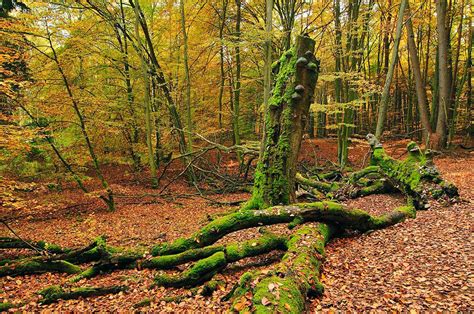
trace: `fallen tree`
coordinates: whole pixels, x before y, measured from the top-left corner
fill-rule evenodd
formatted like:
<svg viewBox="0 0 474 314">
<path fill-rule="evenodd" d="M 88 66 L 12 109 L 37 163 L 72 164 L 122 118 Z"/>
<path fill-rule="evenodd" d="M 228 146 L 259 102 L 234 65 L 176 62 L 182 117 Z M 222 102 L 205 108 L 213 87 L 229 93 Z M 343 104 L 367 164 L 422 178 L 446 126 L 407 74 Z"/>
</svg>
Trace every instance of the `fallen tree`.
<svg viewBox="0 0 474 314">
<path fill-rule="evenodd" d="M 143 248 L 128 249 L 108 246 L 104 238 L 98 238 L 86 247 L 78 249 L 56 248 L 57 252 L 7 262 L 0 267 L 0 275 L 20 275 L 39 272 L 58 271 L 74 274 L 70 281 L 74 282 L 118 269 L 129 268 L 142 268 L 165 269 L 192 262 L 190 266 L 174 276 L 160 271 L 155 276 L 155 286 L 192 287 L 206 282 L 232 262 L 278 250 L 285 252 L 280 262 L 270 270 L 245 273 L 226 298 L 231 299 L 233 310 L 241 312 L 255 311 L 264 313 L 283 312 L 299 313 L 305 309 L 307 297 L 318 296 L 324 289 L 319 279 L 325 254 L 324 247 L 331 238 L 348 230 L 363 232 L 389 227 L 406 219 L 415 217 L 416 209 L 425 209 L 431 199 L 453 199 L 457 194 L 456 188 L 442 179 L 427 154 L 423 153 L 416 145 L 409 144 L 409 157 L 402 161 L 391 159 L 373 136 L 368 137 L 371 147 L 371 166 L 350 174 L 338 181 L 330 181 L 339 175 L 321 175 L 316 178 L 308 178 L 296 173 L 296 163 L 301 144 L 301 140 L 319 71 L 318 62 L 314 56 L 314 41 L 305 36 L 299 36 L 295 47 L 286 52 L 274 66 L 276 79 L 269 107 L 266 111 L 266 129 L 262 144 L 262 150 L 254 177 L 254 185 L 251 198 L 238 210 L 215 219 L 187 238 L 181 238 L 154 246 L 151 250 L 153 257 L 147 257 Z M 351 208 L 333 201 L 339 197 L 355 197 L 384 191 L 395 188 L 406 196 L 407 204 L 382 215 L 374 216 L 363 210 Z M 218 240 L 238 230 L 286 223 L 292 232 L 289 236 L 275 235 L 262 228 L 260 237 L 239 243 L 215 244 Z M 39 292 L 47 303 L 60 299 L 118 292 L 116 287 L 99 287 L 69 290 L 56 286 Z M 315 189 L 322 202 L 296 203 L 296 184 Z M 76 265 L 93 262 L 92 266 L 83 269 Z"/>
</svg>

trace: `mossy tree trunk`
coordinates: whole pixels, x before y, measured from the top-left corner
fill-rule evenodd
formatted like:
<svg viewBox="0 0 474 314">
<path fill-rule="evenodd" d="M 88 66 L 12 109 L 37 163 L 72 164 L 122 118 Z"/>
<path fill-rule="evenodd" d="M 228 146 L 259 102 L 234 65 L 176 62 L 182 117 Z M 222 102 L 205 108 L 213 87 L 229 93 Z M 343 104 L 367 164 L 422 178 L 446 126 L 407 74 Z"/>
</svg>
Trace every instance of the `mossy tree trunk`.
<svg viewBox="0 0 474 314">
<path fill-rule="evenodd" d="M 257 167 L 252 198 L 246 205 L 246 209 L 260 209 L 279 204 L 288 204 L 295 200 L 294 181 L 297 160 L 300 149 L 302 136 L 309 118 L 309 108 L 312 101 L 319 70 L 319 62 L 313 54 L 315 43 L 312 39 L 306 36 L 298 36 L 296 46 L 284 53 L 280 60 L 275 63 L 273 69 L 277 74 L 272 95 L 269 101 L 268 109 L 265 114 L 265 130 L 263 148 Z"/>
</svg>

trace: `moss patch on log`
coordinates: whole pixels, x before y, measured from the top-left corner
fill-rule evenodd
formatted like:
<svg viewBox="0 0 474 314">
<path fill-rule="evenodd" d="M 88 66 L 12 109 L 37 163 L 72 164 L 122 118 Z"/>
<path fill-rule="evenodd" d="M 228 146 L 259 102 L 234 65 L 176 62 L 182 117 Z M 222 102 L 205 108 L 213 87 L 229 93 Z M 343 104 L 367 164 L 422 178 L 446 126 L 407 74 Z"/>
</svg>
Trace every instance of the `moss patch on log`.
<svg viewBox="0 0 474 314">
<path fill-rule="evenodd" d="M 459 196 L 457 189 L 454 185 L 443 180 L 438 171 L 430 159 L 425 156 L 425 155 L 413 141 L 407 145 L 408 157 L 402 161 L 394 159 L 387 155 L 381 144 L 369 135 L 368 137 L 372 147 L 371 162 L 374 165 L 380 167 L 381 171 L 386 177 L 390 179 L 395 187 L 408 196 L 413 198 L 414 203 L 417 209 L 425 209 L 429 207 L 428 203 L 430 199 L 439 199 L 445 197 L 449 199 Z"/>
<path fill-rule="evenodd" d="M 44 260 L 43 257 L 35 257 L 33 258 L 27 258 L 19 260 L 14 263 L 0 267 L 0 277 L 7 276 L 15 276 L 33 274 L 37 273 L 56 272 L 71 274 L 76 274 L 81 272 L 81 268 L 73 264 L 63 260 L 58 260 L 52 261 Z"/>
<path fill-rule="evenodd" d="M 216 253 L 197 262 L 191 267 L 177 276 L 172 276 L 164 274 L 157 275 L 154 280 L 156 285 L 168 287 L 192 287 L 204 282 L 211 278 L 220 270 L 227 265 L 226 258 L 224 252 L 216 252 Z"/>
<path fill-rule="evenodd" d="M 220 248 L 221 250 L 213 254 L 198 261 L 192 266 L 182 273 L 176 276 L 172 276 L 163 274 L 158 275 L 155 279 L 155 285 L 178 287 L 187 286 L 189 287 L 197 285 L 210 279 L 219 271 L 229 264 L 245 258 L 259 255 L 278 249 L 282 250 L 286 249 L 286 238 L 281 236 L 277 236 L 270 233 L 266 233 L 259 238 L 237 243 L 232 243 L 225 246 L 208 247 L 212 249 Z M 183 256 L 187 256 L 195 252 L 200 252 L 200 249 L 194 249 L 175 255 L 171 255 L 173 263 L 177 261 L 176 257 Z M 155 261 L 165 257 L 165 261 L 167 256 L 155 258 Z M 212 250 L 205 250 L 206 254 Z"/>
<path fill-rule="evenodd" d="M 0 305 L 0 310 L 1 312 L 6 311 L 8 311 L 10 309 L 18 307 L 18 306 L 12 303 L 8 302 L 1 302 Z"/>
<path fill-rule="evenodd" d="M 239 287 L 235 291 L 233 297 L 234 301 L 232 306 L 234 310 L 241 312 L 272 313 L 302 313 L 305 309 L 305 300 L 307 295 L 316 295 L 322 293 L 323 287 L 319 280 L 321 266 L 324 259 L 324 247 L 335 229 L 325 224 L 319 223 L 315 225 L 305 225 L 298 229 L 290 238 L 287 243 L 288 250 L 274 271 L 265 273 L 261 272 L 247 273 L 242 277 Z"/>
<path fill-rule="evenodd" d="M 222 217 L 213 221 L 204 227 L 187 239 L 179 239 L 174 242 L 158 245 L 153 250 L 153 255 L 164 255 L 177 253 L 209 245 L 217 241 L 227 234 L 235 231 L 263 225 L 269 225 L 281 223 L 291 223 L 296 217 L 300 217 L 304 222 L 319 221 L 338 225 L 345 228 L 362 231 L 382 228 L 400 222 L 401 220 L 412 216 L 405 213 L 391 216 L 392 220 L 388 219 L 380 219 L 371 215 L 364 211 L 356 209 L 352 209 L 338 203 L 327 201 L 322 202 L 302 203 L 284 206 L 276 206 L 262 210 L 253 210 L 241 211 Z M 400 213 L 399 209 L 394 211 Z"/>
<path fill-rule="evenodd" d="M 43 299 L 41 301 L 42 304 L 49 304 L 57 301 L 61 299 L 63 300 L 76 299 L 82 297 L 84 298 L 96 296 L 100 296 L 110 294 L 115 294 L 123 291 L 127 291 L 129 287 L 123 286 L 97 287 L 82 287 L 69 289 L 65 289 L 58 285 L 54 285 L 41 290 L 37 293 L 42 296 Z"/>
</svg>

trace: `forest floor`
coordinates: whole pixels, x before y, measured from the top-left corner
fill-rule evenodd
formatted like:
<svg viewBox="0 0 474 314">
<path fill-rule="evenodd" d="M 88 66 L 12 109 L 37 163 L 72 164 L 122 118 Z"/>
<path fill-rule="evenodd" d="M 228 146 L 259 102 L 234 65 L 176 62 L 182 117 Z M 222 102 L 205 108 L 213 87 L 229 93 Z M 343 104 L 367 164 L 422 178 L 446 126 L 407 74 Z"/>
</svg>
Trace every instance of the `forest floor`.
<svg viewBox="0 0 474 314">
<path fill-rule="evenodd" d="M 418 211 L 417 217 L 386 229 L 355 236 L 334 239 L 327 245 L 327 258 L 324 264 L 322 281 L 326 289 L 323 296 L 312 300 L 308 311 L 349 310 L 365 311 L 372 310 L 434 310 L 465 311 L 474 310 L 474 210 L 474 154 L 460 149 L 437 157 L 435 162 L 445 178 L 458 186 L 463 201 L 448 207 L 437 205 L 426 211 Z M 143 181 L 122 167 L 107 167 L 107 175 L 111 180 L 113 190 L 123 196 L 117 198 L 118 211 L 111 213 L 106 211 L 100 203 L 72 188 L 57 192 L 48 191 L 44 182 L 19 184 L 14 192 L 3 193 L 3 206 L 0 212 L 1 217 L 10 217 L 9 224 L 22 238 L 46 241 L 69 247 L 85 245 L 98 235 L 106 235 L 110 244 L 122 246 L 150 245 L 189 235 L 205 224 L 207 215 L 228 211 L 230 207 L 217 205 L 207 199 L 190 195 L 195 192 L 182 181 L 174 182 L 164 196 L 156 196 L 157 191 L 143 186 Z M 58 274 L 46 274 L 0 278 L 0 302 L 22 303 L 21 311 L 131 311 L 138 302 L 148 299 L 152 302 L 139 310 L 158 312 L 222 312 L 228 310 L 230 303 L 219 301 L 232 287 L 241 275 L 249 269 L 270 267 L 282 255 L 278 251 L 263 256 L 246 259 L 228 267 L 219 276 L 225 283 L 210 297 L 194 296 L 186 289 L 150 288 L 156 270 L 122 270 L 73 284 L 67 283 L 72 275 Z M 37 291 L 53 284 L 80 286 L 128 285 L 128 292 L 94 298 L 64 301 L 42 306 Z M 387 212 L 404 200 L 400 195 L 374 195 L 347 202 L 349 205 L 375 213 Z M 336 150 L 335 140 L 305 140 L 302 158 L 319 162 L 334 158 Z M 350 151 L 350 159 L 355 168 L 360 168 L 367 158 L 368 146 L 360 141 Z M 386 150 L 394 157 L 401 157 L 407 141 L 385 143 Z M 220 240 L 224 242 L 248 239 L 255 235 L 255 228 L 237 232 Z M 246 193 L 208 196 L 219 201 L 245 200 L 250 195 Z M 268 227 L 276 232 L 287 232 L 285 224 Z M 7 256 L 26 253 L 20 249 L 0 252 Z M 12 236 L 6 228 L 0 227 L 0 236 Z M 166 297 L 174 297 L 171 303 Z"/>
</svg>

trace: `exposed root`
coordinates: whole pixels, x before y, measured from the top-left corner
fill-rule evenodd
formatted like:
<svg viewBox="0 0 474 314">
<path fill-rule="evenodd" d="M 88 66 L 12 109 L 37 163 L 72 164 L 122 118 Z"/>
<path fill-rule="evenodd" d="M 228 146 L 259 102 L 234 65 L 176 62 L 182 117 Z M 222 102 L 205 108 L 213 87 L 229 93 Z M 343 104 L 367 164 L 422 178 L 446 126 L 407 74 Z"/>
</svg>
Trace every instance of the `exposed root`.
<svg viewBox="0 0 474 314">
<path fill-rule="evenodd" d="M 157 276 L 155 280 L 156 285 L 177 287 L 186 286 L 194 286 L 213 277 L 217 272 L 221 270 L 229 264 L 245 258 L 260 255 L 278 249 L 282 250 L 286 248 L 286 238 L 273 235 L 274 234 L 266 233 L 260 238 L 239 243 L 230 244 L 222 247 L 222 250 L 202 259 L 178 276 L 170 276 L 162 274 Z M 175 257 L 184 256 L 189 256 L 187 252 L 181 253 L 182 254 L 170 255 Z M 169 257 L 169 256 L 154 258 L 158 260 Z M 194 252 L 199 251 L 199 249 L 193 249 L 188 252 Z M 211 250 L 207 250 L 204 252 L 211 252 Z M 210 248 L 220 248 L 218 246 Z M 175 261 L 180 260 L 175 258 Z"/>
<path fill-rule="evenodd" d="M 152 255 L 166 255 L 183 252 L 188 250 L 203 247 L 212 244 L 224 236 L 235 231 L 263 225 L 269 225 L 281 223 L 291 223 L 297 216 L 305 222 L 320 221 L 338 225 L 345 228 L 362 231 L 382 228 L 396 223 L 407 217 L 414 215 L 409 207 L 401 207 L 394 210 L 390 217 L 386 216 L 374 217 L 364 211 L 355 209 L 350 209 L 345 206 L 334 202 L 325 201 L 323 202 L 303 203 L 284 206 L 276 206 L 263 210 L 250 210 L 240 211 L 220 218 L 213 221 L 188 238 L 181 238 L 169 243 L 162 244 L 153 248 Z"/>
<path fill-rule="evenodd" d="M 37 242 L 22 240 L 23 239 L 4 237 L 0 237 L 0 249 L 32 249 L 32 247 L 41 251 L 45 251 L 49 253 L 57 254 L 66 252 L 60 246 L 42 241 Z"/>
<path fill-rule="evenodd" d="M 319 280 L 321 266 L 325 255 L 324 248 L 336 228 L 322 223 L 301 226 L 290 238 L 288 242 L 288 251 L 272 272 L 262 272 L 248 273 L 242 277 L 241 283 L 234 293 L 233 309 L 240 312 L 289 313 L 302 313 L 305 308 L 305 300 L 307 295 L 314 296 L 323 293 L 323 287 Z"/>
<path fill-rule="evenodd" d="M 63 300 L 76 299 L 82 297 L 100 296 L 110 294 L 115 294 L 126 290 L 129 288 L 126 286 L 121 286 L 99 287 L 86 287 L 74 288 L 66 290 L 59 285 L 55 285 L 44 289 L 38 292 L 43 298 L 41 302 L 43 304 L 49 304 L 57 301 L 61 299 Z"/>
<path fill-rule="evenodd" d="M 429 201 L 432 199 L 438 200 L 443 199 L 451 200 L 458 196 L 458 190 L 454 185 L 442 179 L 441 175 L 434 165 L 429 152 L 422 152 L 415 142 L 410 142 L 407 146 L 408 156 L 405 160 L 401 161 L 392 158 L 386 154 L 382 146 L 373 135 L 369 134 L 367 137 L 372 148 L 371 163 L 376 166 L 380 167 L 382 173 L 391 181 L 394 186 L 406 195 L 412 198 L 417 209 L 425 209 L 429 208 Z"/>
<path fill-rule="evenodd" d="M 9 276 L 15 276 L 33 274 L 38 273 L 55 272 L 59 272 L 71 274 L 76 274 L 81 272 L 80 267 L 73 264 L 69 262 L 62 260 L 57 260 L 51 261 L 45 260 L 41 257 L 37 257 L 33 258 L 27 258 L 20 260 L 16 261 L 11 264 L 7 264 L 1 267 L 0 268 L 0 277 Z"/>
</svg>

